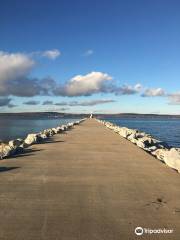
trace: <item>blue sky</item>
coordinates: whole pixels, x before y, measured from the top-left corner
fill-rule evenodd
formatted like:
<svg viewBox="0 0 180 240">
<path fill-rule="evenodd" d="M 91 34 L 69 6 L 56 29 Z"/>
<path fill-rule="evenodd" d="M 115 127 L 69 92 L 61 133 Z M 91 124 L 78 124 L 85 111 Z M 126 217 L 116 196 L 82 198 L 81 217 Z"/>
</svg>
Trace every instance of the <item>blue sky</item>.
<svg viewBox="0 0 180 240">
<path fill-rule="evenodd" d="M 124 112 L 180 114 L 180 13 L 180 2 L 173 0 L 154 0 L 150 1 L 138 0 L 120 1 L 116 0 L 66 1 L 39 1 L 2 0 L 0 10 L 0 112 L 33 111 L 98 112 Z"/>
</svg>

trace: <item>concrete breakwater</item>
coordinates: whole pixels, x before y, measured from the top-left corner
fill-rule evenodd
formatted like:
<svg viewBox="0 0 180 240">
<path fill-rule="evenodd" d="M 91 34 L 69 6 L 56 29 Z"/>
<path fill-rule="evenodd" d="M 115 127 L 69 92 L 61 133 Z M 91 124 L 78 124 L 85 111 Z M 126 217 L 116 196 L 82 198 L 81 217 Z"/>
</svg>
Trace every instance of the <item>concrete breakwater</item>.
<svg viewBox="0 0 180 240">
<path fill-rule="evenodd" d="M 166 143 L 156 139 L 149 134 L 140 131 L 136 129 L 130 129 L 126 127 L 122 127 L 115 125 L 110 122 L 105 121 L 97 119 L 97 121 L 106 126 L 107 128 L 112 130 L 124 138 L 141 148 L 155 157 L 159 160 L 163 162 L 170 167 L 176 170 L 180 173 L 180 148 L 169 147 Z"/>
<path fill-rule="evenodd" d="M 6 158 L 16 154 L 21 153 L 23 152 L 25 148 L 27 148 L 32 145 L 38 143 L 42 142 L 53 136 L 53 135 L 61 133 L 70 129 L 75 125 L 78 125 L 86 119 L 81 119 L 81 120 L 73 122 L 68 123 L 68 124 L 55 127 L 54 128 L 46 129 L 38 133 L 29 133 L 25 139 L 20 139 L 20 138 L 13 140 L 12 140 L 5 144 L 6 143 L 1 143 L 0 148 L 0 159 Z"/>
<path fill-rule="evenodd" d="M 179 240 L 180 232 L 180 178 L 178 174 L 124 138 L 106 128 L 92 118 L 84 121 L 66 134 L 55 134 L 52 139 L 46 141 L 41 144 L 35 144 L 23 154 L 12 159 L 7 157 L 0 163 L 0 201 L 0 240 L 7 240 L 92 240 L 96 239 L 101 240 L 123 240 L 138 239 L 134 233 L 137 226 L 150 229 L 174 229 L 173 234 L 143 234 L 142 239 L 170 239 Z"/>
</svg>

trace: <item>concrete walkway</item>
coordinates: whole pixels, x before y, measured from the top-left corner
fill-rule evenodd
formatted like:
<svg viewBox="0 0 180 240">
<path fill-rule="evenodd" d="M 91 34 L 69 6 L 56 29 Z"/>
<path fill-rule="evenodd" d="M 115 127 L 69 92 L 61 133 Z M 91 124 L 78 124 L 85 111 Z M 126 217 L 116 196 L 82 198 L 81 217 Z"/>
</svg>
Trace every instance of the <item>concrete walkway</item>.
<svg viewBox="0 0 180 240">
<path fill-rule="evenodd" d="M 107 129 L 92 119 L 86 121 L 65 134 L 56 135 L 50 143 L 33 145 L 31 150 L 23 155 L 0 161 L 0 240 L 107 240 L 159 239 L 180 239 L 180 175 L 117 134 Z M 160 228 L 174 229 L 174 234 L 145 234 L 139 237 L 134 234 L 134 229 L 138 226 L 155 229 Z"/>
</svg>

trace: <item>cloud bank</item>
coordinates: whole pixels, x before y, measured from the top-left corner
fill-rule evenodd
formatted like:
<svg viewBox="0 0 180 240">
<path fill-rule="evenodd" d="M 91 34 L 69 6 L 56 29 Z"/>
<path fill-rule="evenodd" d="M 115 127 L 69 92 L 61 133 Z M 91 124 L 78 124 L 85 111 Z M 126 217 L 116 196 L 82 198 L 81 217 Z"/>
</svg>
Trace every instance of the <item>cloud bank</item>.
<svg viewBox="0 0 180 240">
<path fill-rule="evenodd" d="M 124 85 L 120 86 L 116 84 L 112 76 L 104 72 L 93 71 L 83 75 L 76 75 L 74 76 L 63 84 L 60 84 L 52 78 L 48 77 L 40 79 L 40 78 L 31 77 L 31 72 L 36 65 L 35 61 L 31 55 L 22 53 L 9 53 L 0 51 L 0 106 L 15 107 L 11 102 L 12 96 L 23 97 L 31 97 L 43 95 L 44 96 L 65 96 L 69 97 L 84 96 L 89 96 L 100 93 L 107 94 L 113 94 L 118 96 L 123 95 L 132 95 L 141 93 L 141 97 L 167 97 L 169 100 L 169 104 L 180 104 L 180 92 L 167 94 L 163 88 L 148 88 L 144 90 L 143 86 L 139 83 L 133 86 L 131 85 Z M 94 100 L 96 101 L 80 102 L 75 101 L 68 103 L 57 103 L 54 105 L 85 106 L 91 106 L 111 102 L 113 100 Z M 59 50 L 55 49 L 42 52 L 40 54 L 51 59 L 55 59 L 61 54 Z M 45 101 L 42 105 L 53 105 L 53 101 Z M 36 103 L 32 101 L 28 101 L 23 104 L 30 105 L 36 105 Z"/>
<path fill-rule="evenodd" d="M 115 100 L 109 99 L 95 99 L 97 100 L 83 101 L 75 101 L 65 102 L 53 103 L 53 101 L 49 101 L 49 100 L 43 102 L 42 105 L 48 105 L 63 106 L 73 106 L 71 107 L 76 106 L 94 106 L 96 105 L 109 103 L 116 102 Z"/>
<path fill-rule="evenodd" d="M 96 105 L 109 103 L 116 102 L 115 100 L 107 99 L 96 99 L 98 100 L 84 101 L 75 101 L 67 102 L 55 103 L 55 105 L 62 106 L 66 106 L 64 105 L 69 106 L 94 106 Z"/>
</svg>

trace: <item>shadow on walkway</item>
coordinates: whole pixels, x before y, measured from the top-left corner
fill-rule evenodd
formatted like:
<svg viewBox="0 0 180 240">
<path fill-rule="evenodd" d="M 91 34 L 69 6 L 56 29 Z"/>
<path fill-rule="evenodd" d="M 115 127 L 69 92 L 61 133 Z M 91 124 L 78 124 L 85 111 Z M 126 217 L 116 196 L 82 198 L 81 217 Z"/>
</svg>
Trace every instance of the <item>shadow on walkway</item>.
<svg viewBox="0 0 180 240">
<path fill-rule="evenodd" d="M 20 168 L 21 167 L 0 167 L 0 173 L 3 172 L 9 171 Z"/>
<path fill-rule="evenodd" d="M 23 149 L 22 151 L 18 152 L 14 155 L 9 157 L 10 158 L 18 158 L 22 157 L 36 155 L 33 153 L 45 150 L 43 149 L 35 149 L 29 148 L 27 149 Z"/>
<path fill-rule="evenodd" d="M 56 143 L 61 143 L 65 141 L 61 140 L 56 140 L 58 141 L 51 139 L 47 139 L 49 140 L 45 140 L 42 142 L 36 143 L 40 145 L 43 144 Z"/>
</svg>

